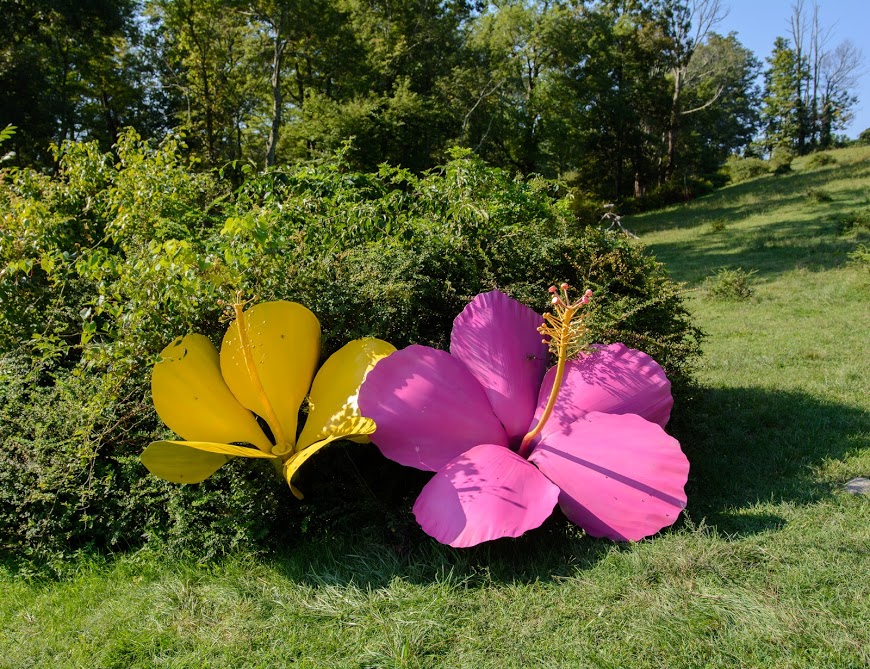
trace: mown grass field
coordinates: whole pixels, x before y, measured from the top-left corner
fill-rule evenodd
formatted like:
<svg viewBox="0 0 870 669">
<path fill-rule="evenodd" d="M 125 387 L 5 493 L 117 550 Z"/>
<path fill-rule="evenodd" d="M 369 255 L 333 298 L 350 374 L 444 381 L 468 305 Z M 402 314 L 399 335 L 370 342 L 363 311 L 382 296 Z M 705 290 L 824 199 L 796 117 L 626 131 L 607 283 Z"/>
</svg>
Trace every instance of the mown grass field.
<svg viewBox="0 0 870 669">
<path fill-rule="evenodd" d="M 586 539 L 556 520 L 528 536 L 459 553 L 423 540 L 410 551 L 363 536 L 314 537 L 282 556 L 242 555 L 205 565 L 146 552 L 107 560 L 81 559 L 56 579 L 0 567 L 0 667 L 499 667 L 870 667 L 870 497 L 847 494 L 842 485 L 853 477 L 870 475 L 870 265 L 849 264 L 849 253 L 870 240 L 870 148 L 835 151 L 836 164 L 816 167 L 798 161 L 795 173 L 737 184 L 687 205 L 625 221 L 687 287 L 690 307 L 707 336 L 696 396 L 679 403 L 671 427 L 692 461 L 687 516 L 673 529 L 631 546 Z M 743 287 L 752 293 L 737 300 L 713 295 Z"/>
</svg>

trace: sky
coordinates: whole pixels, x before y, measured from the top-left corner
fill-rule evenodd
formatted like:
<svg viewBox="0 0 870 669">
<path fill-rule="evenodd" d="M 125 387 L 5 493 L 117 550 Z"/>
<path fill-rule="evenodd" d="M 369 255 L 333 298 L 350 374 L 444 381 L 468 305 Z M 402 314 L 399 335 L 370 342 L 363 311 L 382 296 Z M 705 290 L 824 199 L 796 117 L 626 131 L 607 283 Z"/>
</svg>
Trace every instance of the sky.
<svg viewBox="0 0 870 669">
<path fill-rule="evenodd" d="M 851 138 L 856 138 L 861 131 L 870 128 L 870 0 L 817 0 L 822 28 L 832 28 L 830 47 L 834 47 L 846 39 L 851 40 L 864 54 L 864 65 L 856 93 L 859 99 L 854 112 L 854 117 L 844 133 Z M 788 37 L 789 22 L 792 11 L 793 0 L 722 0 L 722 5 L 730 8 L 727 17 L 714 30 L 722 35 L 732 31 L 736 32 L 740 42 L 755 53 L 762 62 L 770 55 L 776 36 Z M 804 0 L 808 12 L 812 12 L 812 0 Z"/>
</svg>

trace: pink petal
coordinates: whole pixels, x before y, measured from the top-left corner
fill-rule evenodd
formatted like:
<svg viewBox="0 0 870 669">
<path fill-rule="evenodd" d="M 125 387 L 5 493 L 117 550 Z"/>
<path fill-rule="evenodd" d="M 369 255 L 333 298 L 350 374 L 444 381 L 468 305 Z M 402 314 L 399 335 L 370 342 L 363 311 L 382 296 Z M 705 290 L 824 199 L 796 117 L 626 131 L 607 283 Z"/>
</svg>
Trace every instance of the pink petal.
<svg viewBox="0 0 870 669">
<path fill-rule="evenodd" d="M 567 363 L 564 378 L 553 413 L 538 440 L 544 440 L 550 432 L 560 430 L 592 411 L 616 414 L 633 413 L 664 427 L 668 421 L 673 402 L 670 390 L 670 383 L 661 366 L 646 353 L 615 342 L 581 358 Z M 555 367 L 548 370 L 542 384 L 533 426 L 537 423 L 546 405 L 556 372 Z"/>
<path fill-rule="evenodd" d="M 551 433 L 535 449 L 529 459 L 552 481 L 561 488 L 559 503 L 566 516 L 593 536 L 634 541 L 653 534 L 675 522 L 686 503 L 684 488 L 688 476 L 689 464 L 677 441 L 665 433 L 661 427 L 634 414 L 621 415 L 598 413 L 590 413 L 558 432 Z"/>
<path fill-rule="evenodd" d="M 504 537 L 516 537 L 531 529 L 537 528 L 552 512 L 559 497 L 559 489 L 536 468 L 507 448 L 492 444 L 481 444 L 448 462 L 424 487 L 413 508 L 414 513 L 423 530 L 442 543 L 461 548 Z"/>
<path fill-rule="evenodd" d="M 510 439 L 519 440 L 527 431 L 534 412 L 539 388 L 546 369 L 548 349 L 537 329 L 545 320 L 536 312 L 498 291 L 477 295 L 455 319 L 451 339 L 451 354 L 463 361 L 484 388 L 495 413 L 503 424 Z"/>
<path fill-rule="evenodd" d="M 492 443 L 507 446 L 507 437 L 501 424 L 494 414 L 481 386 L 463 364 L 446 352 L 414 344 L 379 361 L 368 375 L 360 390 L 359 405 L 362 415 L 375 421 L 377 427 L 371 438 L 385 456 L 401 464 L 435 472 L 452 459 L 479 443 Z"/>
</svg>

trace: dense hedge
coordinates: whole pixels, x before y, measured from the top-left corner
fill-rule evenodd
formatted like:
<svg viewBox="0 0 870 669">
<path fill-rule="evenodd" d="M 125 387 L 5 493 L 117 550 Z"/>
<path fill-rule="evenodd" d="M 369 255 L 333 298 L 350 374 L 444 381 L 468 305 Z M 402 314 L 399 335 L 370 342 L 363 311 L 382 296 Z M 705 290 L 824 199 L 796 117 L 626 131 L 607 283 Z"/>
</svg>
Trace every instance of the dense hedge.
<svg viewBox="0 0 870 669">
<path fill-rule="evenodd" d="M 679 383 L 688 379 L 701 336 L 684 309 L 679 292 L 659 264 L 623 236 L 576 224 L 570 201 L 556 199 L 553 183 L 517 180 L 460 151 L 445 166 L 421 176 L 387 166 L 367 175 L 346 170 L 340 154 L 324 164 L 253 174 L 235 192 L 216 174 L 198 173 L 183 161 L 178 138 L 152 147 L 130 133 L 121 139 L 114 154 L 102 155 L 92 144 L 68 144 L 59 151 L 60 171 L 53 177 L 27 171 L 3 171 L 0 193 L 0 546 L 41 555 L 57 555 L 82 547 L 123 548 L 158 539 L 212 554 L 242 543 L 284 542 L 324 518 L 355 518 L 373 507 L 381 524 L 393 498 L 415 492 L 403 470 L 381 459 L 371 447 L 339 447 L 304 474 L 312 493 L 307 504 L 298 505 L 270 468 L 234 461 L 201 486 L 172 486 L 148 476 L 137 457 L 150 440 L 168 434 L 151 409 L 148 374 L 159 350 L 176 335 L 197 330 L 218 341 L 224 329 L 219 302 L 240 290 L 249 297 L 297 300 L 312 309 L 322 322 L 324 356 L 355 336 L 375 335 L 401 346 L 414 342 L 446 347 L 453 319 L 476 293 L 496 287 L 543 311 L 549 284 L 564 281 L 597 291 L 589 322 L 599 341 L 623 341 L 652 353 Z"/>
</svg>

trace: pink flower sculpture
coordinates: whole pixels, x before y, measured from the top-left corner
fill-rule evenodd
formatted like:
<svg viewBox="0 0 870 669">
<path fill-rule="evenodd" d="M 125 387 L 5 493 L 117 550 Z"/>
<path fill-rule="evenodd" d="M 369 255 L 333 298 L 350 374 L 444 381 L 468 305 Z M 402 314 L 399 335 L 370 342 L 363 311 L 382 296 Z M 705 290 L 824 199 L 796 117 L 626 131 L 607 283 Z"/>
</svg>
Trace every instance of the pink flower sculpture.
<svg viewBox="0 0 870 669">
<path fill-rule="evenodd" d="M 401 464 L 436 472 L 421 492 L 412 510 L 424 531 L 442 543 L 464 548 L 502 537 L 516 537 L 542 524 L 558 503 L 565 515 L 592 536 L 634 542 L 674 523 L 686 503 L 684 488 L 690 466 L 677 441 L 664 432 L 673 402 L 669 382 L 662 368 L 650 356 L 619 343 L 593 348 L 574 360 L 567 360 L 568 338 L 556 345 L 559 363 L 547 372 L 548 344 L 542 341 L 541 332 L 558 339 L 558 329 L 547 328 L 541 315 L 497 291 L 478 295 L 453 322 L 450 353 L 414 344 L 380 361 L 368 375 L 359 392 L 360 413 L 375 421 L 377 428 L 371 438 L 385 456 Z M 580 309 L 588 300 L 588 294 L 571 306 L 554 295 L 557 314 Z M 554 325 L 559 320 L 548 313 L 547 323 Z M 561 292 L 567 301 L 566 284 Z"/>
</svg>

